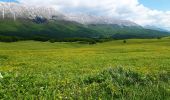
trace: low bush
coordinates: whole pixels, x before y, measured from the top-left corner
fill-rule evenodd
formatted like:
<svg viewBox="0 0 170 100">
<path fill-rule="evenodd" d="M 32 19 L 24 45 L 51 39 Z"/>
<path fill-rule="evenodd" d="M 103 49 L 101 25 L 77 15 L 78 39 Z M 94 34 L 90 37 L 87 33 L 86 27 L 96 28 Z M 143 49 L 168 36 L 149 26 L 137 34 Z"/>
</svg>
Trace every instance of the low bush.
<svg viewBox="0 0 170 100">
<path fill-rule="evenodd" d="M 95 94 L 97 93 L 101 93 L 100 95 L 103 95 L 105 98 L 102 99 L 111 99 L 109 98 L 116 99 L 120 99 L 133 100 L 131 99 L 140 100 L 147 100 L 162 99 L 166 100 L 168 99 L 170 94 L 166 88 L 165 87 L 164 88 L 165 84 L 169 84 L 169 80 L 170 74 L 169 74 L 166 72 L 160 72 L 159 74 L 153 75 L 147 75 L 141 74 L 131 70 L 126 70 L 122 68 L 114 68 L 116 69 L 111 68 L 106 70 L 98 74 L 93 76 L 89 76 L 83 79 L 83 84 L 85 84 L 84 87 L 86 87 L 93 86 L 95 83 L 95 87 L 91 88 L 90 93 L 93 93 L 90 95 L 93 95 L 97 97 L 99 97 L 99 94 Z"/>
</svg>

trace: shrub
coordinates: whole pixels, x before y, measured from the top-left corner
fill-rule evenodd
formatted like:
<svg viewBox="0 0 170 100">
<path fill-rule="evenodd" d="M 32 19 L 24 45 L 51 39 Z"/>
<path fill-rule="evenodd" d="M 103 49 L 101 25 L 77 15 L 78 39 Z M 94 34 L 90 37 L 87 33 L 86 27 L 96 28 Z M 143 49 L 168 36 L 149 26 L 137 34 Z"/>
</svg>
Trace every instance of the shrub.
<svg viewBox="0 0 170 100">
<path fill-rule="evenodd" d="M 163 37 L 157 37 L 157 39 L 161 39 Z"/>
<path fill-rule="evenodd" d="M 98 91 L 102 91 L 101 93 L 105 96 L 105 100 L 107 97 L 108 99 L 112 98 L 116 99 L 125 99 L 129 100 L 134 99 L 142 99 L 140 98 L 151 100 L 158 98 L 162 97 L 160 98 L 168 98 L 169 93 L 168 92 L 166 89 L 166 87 L 163 87 L 162 84 L 168 83 L 169 75 L 169 74 L 164 72 L 162 75 L 161 71 L 159 74 L 153 75 L 145 75 L 131 70 L 127 70 L 120 67 L 116 68 L 111 68 L 107 69 L 96 75 L 85 77 L 83 80 L 83 84 L 85 84 L 84 88 L 85 87 L 93 86 L 95 83 L 95 87 L 94 91 L 92 87 L 90 88 L 92 93 Z M 97 94 L 92 94 L 97 96 L 99 95 Z M 144 91 L 146 92 L 143 92 Z M 162 95 L 163 94 L 165 95 Z"/>
<path fill-rule="evenodd" d="M 45 42 L 49 40 L 49 39 L 44 37 L 40 37 L 36 36 L 38 37 L 33 37 L 33 40 L 38 41 Z M 31 38 L 30 40 L 32 40 Z"/>
<path fill-rule="evenodd" d="M 127 43 L 127 41 L 125 40 L 123 40 L 123 43 Z"/>
<path fill-rule="evenodd" d="M 96 42 L 95 40 L 94 40 L 92 40 L 88 43 L 92 45 L 97 43 Z"/>
<path fill-rule="evenodd" d="M 49 42 L 51 43 L 55 43 L 57 41 L 54 39 L 50 39 Z"/>
<path fill-rule="evenodd" d="M 21 40 L 17 37 L 11 36 L 0 36 L 0 41 L 3 42 L 15 42 Z"/>
</svg>

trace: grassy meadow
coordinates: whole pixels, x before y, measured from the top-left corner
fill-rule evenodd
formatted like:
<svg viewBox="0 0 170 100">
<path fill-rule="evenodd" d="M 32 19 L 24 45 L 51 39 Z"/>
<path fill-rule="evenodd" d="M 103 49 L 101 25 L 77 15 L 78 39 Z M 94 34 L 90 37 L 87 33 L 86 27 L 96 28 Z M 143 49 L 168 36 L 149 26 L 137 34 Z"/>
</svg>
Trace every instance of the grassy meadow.
<svg viewBox="0 0 170 100">
<path fill-rule="evenodd" d="M 14 100 L 12 99 L 21 100 L 72 100 L 169 100 L 170 96 L 170 38 L 165 38 L 163 39 L 135 39 L 127 40 L 127 43 L 123 43 L 123 40 L 112 41 L 103 43 L 99 43 L 94 45 L 75 43 L 53 43 L 45 42 L 25 41 L 9 43 L 4 43 L 0 42 L 0 99 L 7 100 Z"/>
</svg>

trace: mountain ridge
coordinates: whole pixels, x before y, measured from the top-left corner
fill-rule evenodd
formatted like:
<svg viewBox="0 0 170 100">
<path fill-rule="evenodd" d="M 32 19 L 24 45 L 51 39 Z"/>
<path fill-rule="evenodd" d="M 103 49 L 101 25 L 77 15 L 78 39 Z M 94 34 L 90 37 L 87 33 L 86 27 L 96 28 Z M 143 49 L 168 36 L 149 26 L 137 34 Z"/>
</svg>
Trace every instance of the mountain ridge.
<svg viewBox="0 0 170 100">
<path fill-rule="evenodd" d="M 158 30 L 146 29 L 143 27 L 133 22 L 126 20 L 113 19 L 111 18 L 100 16 L 86 15 L 82 14 L 78 15 L 70 14 L 65 14 L 57 11 L 51 8 L 35 7 L 30 7 L 26 6 L 16 3 L 0 3 L 0 14 L 1 12 L 0 21 L 0 40 L 3 40 L 4 37 L 13 37 L 18 38 L 22 40 L 45 40 L 54 39 L 77 38 L 92 38 L 90 39 L 99 38 L 112 38 L 116 39 L 137 38 L 153 38 L 162 37 L 170 35 L 170 33 L 168 32 L 163 32 Z"/>
<path fill-rule="evenodd" d="M 114 19 L 102 16 L 98 16 L 83 14 L 69 14 L 58 12 L 55 9 L 46 7 L 36 7 L 23 5 L 16 3 L 8 3 L 0 2 L 0 13 L 2 14 L 1 19 L 8 18 L 10 18 L 16 20 L 21 18 L 32 19 L 33 19 L 38 16 L 41 17 L 48 19 L 53 19 L 54 17 L 58 17 L 61 19 L 59 20 L 74 21 L 83 24 L 116 24 L 122 26 L 140 26 L 135 23 L 127 20 L 124 20 Z"/>
</svg>

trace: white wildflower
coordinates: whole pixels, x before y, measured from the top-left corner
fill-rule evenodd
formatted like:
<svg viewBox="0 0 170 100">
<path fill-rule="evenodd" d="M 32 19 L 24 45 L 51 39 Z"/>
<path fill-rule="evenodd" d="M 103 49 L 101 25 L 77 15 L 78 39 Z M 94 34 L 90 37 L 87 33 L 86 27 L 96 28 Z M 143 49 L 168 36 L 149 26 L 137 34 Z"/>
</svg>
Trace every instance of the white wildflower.
<svg viewBox="0 0 170 100">
<path fill-rule="evenodd" d="M 44 87 L 40 87 L 41 90 L 44 90 Z"/>
<path fill-rule="evenodd" d="M 1 73 L 0 74 L 0 79 L 4 78 L 3 77 Z"/>
</svg>

